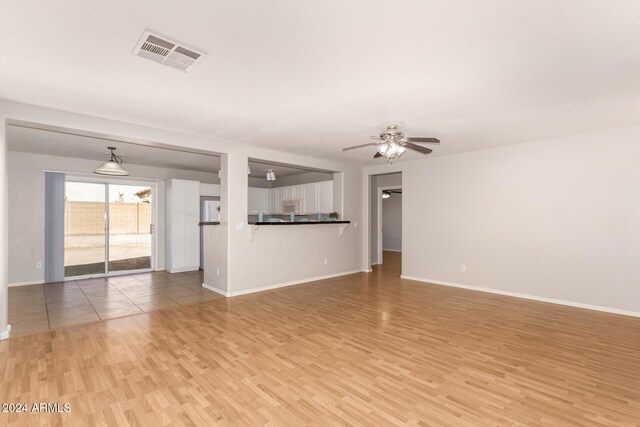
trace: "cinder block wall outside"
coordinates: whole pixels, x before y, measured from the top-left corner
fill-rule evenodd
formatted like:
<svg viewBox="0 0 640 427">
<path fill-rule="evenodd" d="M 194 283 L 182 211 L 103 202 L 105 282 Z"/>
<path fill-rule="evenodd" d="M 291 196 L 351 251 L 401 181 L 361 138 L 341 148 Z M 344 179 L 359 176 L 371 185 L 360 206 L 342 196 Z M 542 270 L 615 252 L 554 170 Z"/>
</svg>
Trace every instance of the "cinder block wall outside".
<svg viewBox="0 0 640 427">
<path fill-rule="evenodd" d="M 65 201 L 65 235 L 70 236 L 97 235 L 104 234 L 105 219 L 104 202 L 89 202 Z M 115 202 L 109 204 L 110 235 L 139 234 L 150 234 L 151 214 L 151 205 L 147 203 L 135 203 Z"/>
</svg>

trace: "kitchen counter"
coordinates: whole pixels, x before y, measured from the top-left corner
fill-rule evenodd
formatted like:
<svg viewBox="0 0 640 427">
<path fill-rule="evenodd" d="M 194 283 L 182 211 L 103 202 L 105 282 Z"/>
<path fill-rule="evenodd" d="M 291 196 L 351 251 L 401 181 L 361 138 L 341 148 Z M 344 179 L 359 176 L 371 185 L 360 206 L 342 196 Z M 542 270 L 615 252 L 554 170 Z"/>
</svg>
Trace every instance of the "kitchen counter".
<svg viewBox="0 0 640 427">
<path fill-rule="evenodd" d="M 318 221 L 310 220 L 308 221 L 298 221 L 292 222 L 288 221 L 276 222 L 250 222 L 249 225 L 304 225 L 325 224 L 350 224 L 350 221 L 344 221 L 340 220 L 334 221 Z"/>
</svg>

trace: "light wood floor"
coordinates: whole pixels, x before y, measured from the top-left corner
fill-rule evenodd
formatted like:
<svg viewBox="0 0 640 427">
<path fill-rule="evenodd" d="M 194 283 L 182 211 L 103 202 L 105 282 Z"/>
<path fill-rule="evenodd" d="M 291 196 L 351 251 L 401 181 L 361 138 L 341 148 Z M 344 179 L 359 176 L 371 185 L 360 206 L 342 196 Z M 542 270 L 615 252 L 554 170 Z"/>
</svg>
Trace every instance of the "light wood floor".
<svg viewBox="0 0 640 427">
<path fill-rule="evenodd" d="M 640 419 L 640 319 L 426 284 L 399 279 L 398 254 L 385 254 L 386 265 L 369 274 L 358 274 L 229 299 L 218 300 L 0 341 L 0 402 L 68 402 L 73 406 L 70 414 L 0 414 L 0 425 L 43 424 L 96 425 L 305 425 L 399 425 L 470 426 L 499 425 L 589 426 L 636 425 Z"/>
</svg>

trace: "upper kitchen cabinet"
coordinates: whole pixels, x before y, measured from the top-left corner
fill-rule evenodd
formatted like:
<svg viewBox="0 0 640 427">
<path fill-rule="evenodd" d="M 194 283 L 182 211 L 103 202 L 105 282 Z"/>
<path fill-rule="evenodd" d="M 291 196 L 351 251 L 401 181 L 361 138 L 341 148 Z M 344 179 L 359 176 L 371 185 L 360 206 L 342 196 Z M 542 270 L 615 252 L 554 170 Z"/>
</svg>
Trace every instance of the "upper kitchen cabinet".
<svg viewBox="0 0 640 427">
<path fill-rule="evenodd" d="M 318 207 L 318 183 L 311 183 L 309 184 L 303 184 L 304 189 L 303 210 L 306 213 L 316 213 L 320 211 Z"/>
<path fill-rule="evenodd" d="M 326 181 L 324 182 L 317 183 L 318 197 L 318 211 L 324 213 L 330 213 L 334 211 L 333 200 L 333 189 L 334 181 Z"/>
<path fill-rule="evenodd" d="M 292 211 L 299 215 L 314 217 L 319 213 L 325 216 L 334 211 L 340 211 L 340 207 L 333 206 L 334 192 L 334 184 L 339 192 L 342 185 L 341 174 L 333 171 L 313 169 L 300 166 L 279 164 L 263 160 L 250 158 L 248 162 L 248 213 L 253 216 L 261 211 L 271 215 L 287 215 Z"/>
<path fill-rule="evenodd" d="M 302 185 L 295 185 L 292 187 L 292 191 L 293 197 L 292 195 L 292 200 L 300 200 L 300 201 L 304 200 L 305 194 L 305 187 Z"/>
<path fill-rule="evenodd" d="M 269 193 L 270 214 L 286 213 L 291 209 L 292 203 L 287 203 L 293 201 L 301 203 L 295 205 L 301 207 L 295 213 L 304 214 L 329 213 L 333 211 L 333 181 L 325 181 L 327 182 L 312 183 L 300 185 L 279 187 L 268 189 Z M 249 209 L 250 213 L 255 213 L 250 205 Z M 251 187 L 248 191 L 252 192 Z M 256 191 L 261 189 L 252 189 Z"/>
<path fill-rule="evenodd" d="M 269 188 L 269 214 L 277 214 L 282 212 L 282 203 L 283 199 L 280 195 L 279 188 Z"/>
<path fill-rule="evenodd" d="M 265 213 L 270 213 L 270 197 L 269 188 L 248 187 L 248 210 L 250 214 L 256 214 L 261 211 Z"/>
<path fill-rule="evenodd" d="M 282 200 L 285 201 L 293 200 L 294 198 L 293 186 L 288 186 L 284 187 L 280 187 L 280 192 Z"/>
<path fill-rule="evenodd" d="M 200 196 L 215 197 L 219 197 L 220 195 L 220 185 L 218 184 L 214 184 L 200 183 Z"/>
</svg>

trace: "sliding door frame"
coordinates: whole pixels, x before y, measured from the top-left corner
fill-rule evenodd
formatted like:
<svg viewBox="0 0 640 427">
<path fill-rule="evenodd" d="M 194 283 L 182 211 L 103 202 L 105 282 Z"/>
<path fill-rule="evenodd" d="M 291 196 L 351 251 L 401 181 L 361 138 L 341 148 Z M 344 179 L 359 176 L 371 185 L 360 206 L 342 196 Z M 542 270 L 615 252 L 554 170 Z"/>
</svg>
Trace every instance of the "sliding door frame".
<svg viewBox="0 0 640 427">
<path fill-rule="evenodd" d="M 93 175 L 75 174 L 67 174 L 65 177 L 65 182 L 103 184 L 105 192 L 105 266 L 104 273 L 100 273 L 78 276 L 65 277 L 64 280 L 76 280 L 99 277 L 106 277 L 156 271 L 157 266 L 158 242 L 157 234 L 159 229 L 157 225 L 158 219 L 158 180 L 139 178 L 101 177 Z M 123 185 L 150 186 L 152 190 L 152 220 L 151 218 L 152 225 L 151 262 L 150 268 L 144 269 L 109 271 L 109 234 L 110 230 L 109 225 L 109 184 L 118 185 Z"/>
</svg>

